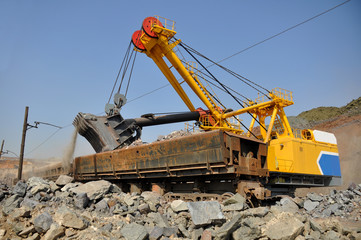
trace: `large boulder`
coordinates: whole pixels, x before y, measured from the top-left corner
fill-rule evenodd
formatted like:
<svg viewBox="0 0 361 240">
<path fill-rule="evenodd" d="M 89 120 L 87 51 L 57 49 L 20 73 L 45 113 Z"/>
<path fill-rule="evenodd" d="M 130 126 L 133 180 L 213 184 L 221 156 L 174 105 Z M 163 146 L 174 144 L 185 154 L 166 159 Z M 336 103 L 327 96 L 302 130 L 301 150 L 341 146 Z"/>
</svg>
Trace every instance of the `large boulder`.
<svg viewBox="0 0 361 240">
<path fill-rule="evenodd" d="M 166 216 L 163 215 L 158 212 L 156 213 L 152 212 L 148 214 L 148 217 L 152 219 L 156 226 L 161 227 L 170 227 L 167 219 Z"/>
<path fill-rule="evenodd" d="M 187 203 L 191 216 L 193 223 L 197 226 L 207 225 L 212 223 L 215 222 L 225 222 L 226 220 L 221 210 L 221 207 L 219 203 L 215 201 L 200 201 L 198 202 L 189 202 Z"/>
<path fill-rule="evenodd" d="M 24 229 L 19 233 L 18 234 L 18 235 L 23 237 L 28 235 L 28 234 L 36 232 L 35 228 L 33 225 Z"/>
<path fill-rule="evenodd" d="M 243 204 L 247 201 L 246 200 L 243 196 L 238 193 L 235 194 L 235 195 L 223 201 L 223 205 L 225 206 L 233 204 Z"/>
<path fill-rule="evenodd" d="M 3 210 L 4 215 L 8 215 L 16 208 L 18 208 L 23 200 L 20 196 L 15 194 L 7 199 L 6 200 L 3 206 L 2 212 Z"/>
<path fill-rule="evenodd" d="M 105 180 L 100 180 L 98 181 L 94 181 L 88 182 L 82 185 L 70 189 L 69 191 L 75 194 L 86 193 L 89 199 L 91 200 L 95 200 L 99 199 L 109 192 L 110 189 L 112 184 L 109 182 Z"/>
<path fill-rule="evenodd" d="M 323 200 L 323 197 L 318 194 L 314 193 L 309 193 L 306 195 L 308 196 L 306 197 L 312 201 L 317 201 L 319 202 Z"/>
<path fill-rule="evenodd" d="M 151 211 L 149 205 L 150 204 L 144 203 L 142 204 L 140 204 L 137 209 L 138 209 L 138 211 L 142 214 L 146 214 L 150 212 Z"/>
<path fill-rule="evenodd" d="M 325 232 L 324 231 L 323 227 L 315 220 L 311 218 L 309 219 L 310 227 L 313 229 L 311 230 L 317 231 L 321 233 Z"/>
<path fill-rule="evenodd" d="M 142 192 L 141 197 L 143 197 L 144 201 L 148 204 L 151 211 L 157 211 L 157 208 L 160 204 L 162 197 L 159 193 L 148 191 L 144 191 L 146 192 Z"/>
<path fill-rule="evenodd" d="M 65 228 L 56 223 L 52 223 L 54 224 L 51 224 L 50 228 L 43 237 L 42 240 L 54 240 L 65 235 Z"/>
<path fill-rule="evenodd" d="M 79 183 L 69 183 L 67 184 L 59 190 L 63 191 L 61 192 L 68 192 L 70 189 L 75 188 L 83 184 Z"/>
<path fill-rule="evenodd" d="M 269 210 L 269 208 L 265 207 L 260 207 L 256 208 L 251 208 L 246 210 L 242 212 L 241 211 L 242 216 L 247 217 L 251 216 L 258 217 L 263 217 L 268 214 Z"/>
<path fill-rule="evenodd" d="M 26 183 L 28 187 L 28 190 L 40 184 L 48 184 L 48 182 L 42 178 L 40 177 L 32 177 L 28 179 Z"/>
<path fill-rule="evenodd" d="M 74 212 L 66 211 L 62 214 L 61 215 L 61 225 L 65 226 L 66 227 L 81 230 L 86 228 L 87 226 L 86 222 Z"/>
<path fill-rule="evenodd" d="M 100 212 L 104 213 L 109 211 L 109 207 L 106 199 L 102 199 L 102 200 L 95 204 L 95 209 L 99 212 Z"/>
<path fill-rule="evenodd" d="M 50 227 L 53 222 L 53 220 L 51 216 L 48 212 L 43 212 L 43 213 L 37 216 L 34 220 L 34 224 L 35 230 L 39 233 L 44 233 L 48 231 Z"/>
<path fill-rule="evenodd" d="M 56 181 L 55 184 L 59 186 L 65 186 L 65 185 L 74 181 L 74 178 L 66 175 L 60 175 Z"/>
<path fill-rule="evenodd" d="M 159 193 L 148 191 L 144 191 L 143 193 L 142 191 L 141 197 L 143 197 L 144 201 L 151 205 L 155 205 L 159 204 L 162 197 Z"/>
<path fill-rule="evenodd" d="M 339 203 L 336 203 L 329 205 L 327 208 L 322 211 L 322 213 L 324 217 L 328 217 L 332 214 L 333 214 L 337 215 L 336 214 L 338 210 L 338 209 L 342 208 L 342 205 L 338 204 Z"/>
<path fill-rule="evenodd" d="M 166 237 L 175 237 L 177 236 L 178 228 L 176 227 L 164 227 L 163 230 L 163 235 Z"/>
<path fill-rule="evenodd" d="M 127 240 L 143 240 L 147 239 L 148 235 L 148 233 L 145 227 L 136 223 L 132 223 L 123 227 L 120 232 L 124 237 Z"/>
<path fill-rule="evenodd" d="M 312 201 L 308 199 L 306 201 L 305 199 L 303 206 L 306 211 L 310 212 L 316 208 L 319 204 L 319 202 L 317 201 Z"/>
<path fill-rule="evenodd" d="M 164 229 L 165 228 L 156 226 L 150 231 L 149 236 L 149 240 L 156 240 L 161 239 L 159 238 L 163 235 Z"/>
<path fill-rule="evenodd" d="M 23 207 L 19 207 L 21 208 L 16 208 L 12 210 L 12 212 L 8 215 L 13 219 L 26 218 L 31 216 L 31 212 L 29 208 Z"/>
<path fill-rule="evenodd" d="M 27 185 L 24 181 L 18 181 L 16 185 L 15 185 L 13 189 L 13 193 L 20 196 L 20 197 L 24 197 L 26 193 Z"/>
<path fill-rule="evenodd" d="M 242 226 L 235 231 L 232 234 L 233 239 L 237 239 L 248 240 L 258 239 L 261 235 L 262 234 L 260 229 L 258 228 L 253 228 L 246 226 Z"/>
<path fill-rule="evenodd" d="M 123 193 L 123 192 L 120 187 L 119 188 L 116 184 L 112 184 L 110 188 L 110 192 L 119 194 Z"/>
<path fill-rule="evenodd" d="M 74 200 L 74 204 L 77 208 L 82 209 L 86 208 L 88 206 L 89 200 L 89 199 L 86 193 L 80 193 L 76 195 L 73 199 Z"/>
<path fill-rule="evenodd" d="M 216 233 L 215 240 L 222 240 L 229 239 L 229 237 L 241 224 L 242 217 L 241 214 L 237 214 L 228 222 L 224 224 L 218 229 Z"/>
<path fill-rule="evenodd" d="M 296 238 L 297 236 L 301 234 L 304 228 L 304 224 L 299 220 L 295 218 L 293 214 L 288 212 L 282 212 L 275 217 L 268 221 L 265 227 L 263 232 L 265 236 L 271 239 L 278 240 L 292 240 Z"/>
<path fill-rule="evenodd" d="M 133 197 L 129 194 L 125 195 L 123 199 L 124 203 L 126 203 L 129 207 L 134 205 L 135 202 Z"/>
<path fill-rule="evenodd" d="M 231 204 L 223 207 L 223 211 L 225 212 L 234 211 L 238 211 L 243 210 L 245 206 L 244 203 L 234 203 L 236 204 Z"/>
<path fill-rule="evenodd" d="M 182 200 L 175 200 L 170 204 L 171 208 L 174 212 L 187 211 L 188 209 L 187 203 Z"/>
<path fill-rule="evenodd" d="M 298 205 L 290 198 L 289 197 L 285 197 L 280 200 L 280 205 L 281 203 L 282 208 L 285 212 L 289 212 L 294 213 L 298 211 L 299 209 Z"/>
<path fill-rule="evenodd" d="M 38 201 L 31 199 L 27 197 L 25 197 L 21 204 L 22 207 L 27 207 L 31 209 L 34 209 L 37 205 L 41 204 Z"/>
<path fill-rule="evenodd" d="M 61 188 L 52 181 L 49 181 L 50 191 L 54 193 L 58 190 Z"/>
<path fill-rule="evenodd" d="M 40 183 L 34 186 L 30 189 L 30 193 L 34 196 L 35 195 L 39 192 L 47 192 L 51 189 L 49 184 L 47 183 Z"/>
</svg>

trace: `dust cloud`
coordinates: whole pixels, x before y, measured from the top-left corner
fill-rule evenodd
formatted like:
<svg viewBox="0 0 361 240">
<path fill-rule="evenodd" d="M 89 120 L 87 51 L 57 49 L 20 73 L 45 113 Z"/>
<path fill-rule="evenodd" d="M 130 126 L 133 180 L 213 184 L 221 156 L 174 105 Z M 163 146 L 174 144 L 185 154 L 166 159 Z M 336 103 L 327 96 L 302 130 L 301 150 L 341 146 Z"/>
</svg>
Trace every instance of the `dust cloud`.
<svg viewBox="0 0 361 240">
<path fill-rule="evenodd" d="M 353 182 L 357 184 L 361 183 L 361 143 L 361 132 L 360 130 L 361 124 L 359 124 L 356 129 L 354 128 L 347 131 L 340 132 L 336 135 L 338 138 L 338 142 L 344 140 L 343 146 L 339 148 L 340 157 L 341 161 L 341 167 L 343 182 L 343 187 L 346 188 Z"/>
<path fill-rule="evenodd" d="M 62 158 L 62 165 L 65 173 L 70 171 L 70 167 L 72 162 L 75 149 L 77 137 L 77 131 L 75 128 L 72 135 L 71 141 L 67 147 L 64 151 L 64 154 Z"/>
</svg>

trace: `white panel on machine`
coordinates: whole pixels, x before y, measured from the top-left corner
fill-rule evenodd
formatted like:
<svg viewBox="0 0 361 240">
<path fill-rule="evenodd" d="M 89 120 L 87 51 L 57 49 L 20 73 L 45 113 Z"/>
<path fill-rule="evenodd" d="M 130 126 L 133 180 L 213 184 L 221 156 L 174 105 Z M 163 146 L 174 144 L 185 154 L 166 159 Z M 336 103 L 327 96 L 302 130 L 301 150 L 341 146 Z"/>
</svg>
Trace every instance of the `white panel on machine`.
<svg viewBox="0 0 361 240">
<path fill-rule="evenodd" d="M 314 130 L 313 133 L 315 141 L 320 142 L 328 143 L 333 144 L 337 144 L 337 141 L 335 135 L 332 133 L 316 130 Z"/>
</svg>

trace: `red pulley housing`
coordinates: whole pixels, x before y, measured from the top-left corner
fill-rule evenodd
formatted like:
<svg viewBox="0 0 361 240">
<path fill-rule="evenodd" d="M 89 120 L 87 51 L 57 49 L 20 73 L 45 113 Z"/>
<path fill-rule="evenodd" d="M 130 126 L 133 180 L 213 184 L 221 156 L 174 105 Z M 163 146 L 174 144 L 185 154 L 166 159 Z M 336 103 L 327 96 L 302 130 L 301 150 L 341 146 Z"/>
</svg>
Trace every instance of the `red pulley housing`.
<svg viewBox="0 0 361 240">
<path fill-rule="evenodd" d="M 132 42 L 137 49 L 142 51 L 146 50 L 145 47 L 141 41 L 140 38 L 142 36 L 143 32 L 142 30 L 138 30 L 134 32 L 132 36 Z"/>
<path fill-rule="evenodd" d="M 157 25 L 161 27 L 163 27 L 162 23 L 156 18 L 154 17 L 148 17 L 144 19 L 142 27 L 144 32 L 150 37 L 153 38 L 157 38 L 157 34 L 155 33 L 151 30 L 153 26 L 153 25 Z"/>
</svg>

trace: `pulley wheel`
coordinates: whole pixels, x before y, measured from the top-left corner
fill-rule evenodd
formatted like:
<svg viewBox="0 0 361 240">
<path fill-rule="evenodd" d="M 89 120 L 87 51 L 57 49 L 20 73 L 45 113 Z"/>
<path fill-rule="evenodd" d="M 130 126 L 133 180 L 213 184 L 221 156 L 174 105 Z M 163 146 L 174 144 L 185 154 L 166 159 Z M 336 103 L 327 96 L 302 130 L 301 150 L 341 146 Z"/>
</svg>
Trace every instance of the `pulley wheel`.
<svg viewBox="0 0 361 240">
<path fill-rule="evenodd" d="M 161 27 L 163 27 L 162 23 L 156 18 L 154 17 L 148 17 L 144 19 L 143 24 L 143 29 L 146 34 L 150 37 L 153 38 L 157 38 L 156 32 L 155 34 L 152 30 L 153 25 L 157 25 Z"/>
<path fill-rule="evenodd" d="M 134 32 L 132 36 L 132 42 L 136 48 L 142 51 L 146 50 L 145 47 L 141 41 L 140 38 L 142 36 L 143 32 L 142 30 L 138 30 Z"/>
</svg>

